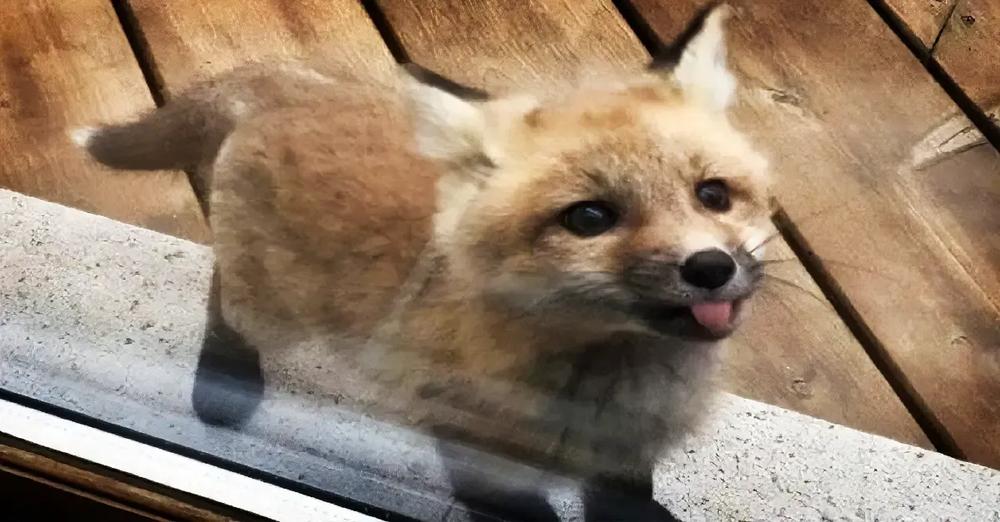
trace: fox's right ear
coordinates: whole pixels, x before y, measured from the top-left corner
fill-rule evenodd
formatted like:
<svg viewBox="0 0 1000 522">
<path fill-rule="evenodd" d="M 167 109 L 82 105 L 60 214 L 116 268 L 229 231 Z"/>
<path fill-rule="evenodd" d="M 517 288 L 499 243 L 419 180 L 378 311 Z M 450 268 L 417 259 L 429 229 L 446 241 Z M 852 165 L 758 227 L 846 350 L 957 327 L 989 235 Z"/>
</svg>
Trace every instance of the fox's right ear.
<svg viewBox="0 0 1000 522">
<path fill-rule="evenodd" d="M 411 64 L 403 66 L 402 78 L 413 117 L 415 135 L 418 151 L 428 158 L 451 163 L 458 163 L 473 160 L 487 160 L 484 154 L 485 118 L 483 103 L 488 97 L 484 92 L 463 86 L 427 69 Z"/>
<path fill-rule="evenodd" d="M 728 5 L 718 2 L 714 2 L 702 10 L 672 44 L 662 46 L 655 52 L 649 67 L 652 71 L 666 75 L 679 87 L 684 94 L 703 103 L 711 109 L 724 110 L 732 103 L 736 86 L 736 82 L 726 63 L 726 53 L 724 23 L 732 11 Z"/>
</svg>

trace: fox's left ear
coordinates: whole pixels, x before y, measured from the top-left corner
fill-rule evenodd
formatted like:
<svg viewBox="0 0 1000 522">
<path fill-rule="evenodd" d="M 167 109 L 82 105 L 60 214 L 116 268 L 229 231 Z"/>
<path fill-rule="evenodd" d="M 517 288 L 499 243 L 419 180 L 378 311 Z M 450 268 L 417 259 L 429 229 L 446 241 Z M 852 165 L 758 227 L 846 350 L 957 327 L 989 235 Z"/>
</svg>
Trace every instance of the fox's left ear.
<svg viewBox="0 0 1000 522">
<path fill-rule="evenodd" d="M 727 67 L 726 58 L 724 23 L 731 14 L 731 8 L 726 4 L 713 3 L 699 13 L 689 25 L 672 44 L 663 46 L 654 53 L 654 58 L 649 67 L 652 71 L 668 75 L 686 95 L 698 100 L 714 109 L 722 111 L 729 107 L 733 101 L 736 85 L 735 79 Z"/>
<path fill-rule="evenodd" d="M 402 66 L 401 75 L 412 114 L 417 148 L 421 154 L 432 159 L 447 162 L 463 162 L 469 159 L 482 156 L 484 148 L 485 126 L 484 101 L 489 97 L 483 92 L 463 86 L 427 69 L 411 64 Z"/>
</svg>

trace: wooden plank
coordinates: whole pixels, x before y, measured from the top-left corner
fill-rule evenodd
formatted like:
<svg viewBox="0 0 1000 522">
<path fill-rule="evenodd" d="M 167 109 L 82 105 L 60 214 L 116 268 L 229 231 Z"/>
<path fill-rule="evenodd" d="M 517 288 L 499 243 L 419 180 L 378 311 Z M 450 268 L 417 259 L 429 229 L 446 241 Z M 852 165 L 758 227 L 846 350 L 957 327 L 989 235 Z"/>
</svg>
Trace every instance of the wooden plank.
<svg viewBox="0 0 1000 522">
<path fill-rule="evenodd" d="M 192 240 L 206 240 L 207 228 L 190 185 L 183 173 L 114 173 L 93 163 L 68 140 L 68 129 L 100 122 L 120 120 L 153 107 L 150 93 L 109 2 L 101 0 L 82 0 L 71 2 L 40 0 L 6 4 L 0 29 L 0 160 L 0 186 Z"/>
<path fill-rule="evenodd" d="M 905 27 L 922 45 L 927 50 L 933 49 L 944 25 L 948 20 L 958 0 L 884 0 L 886 5 Z"/>
<path fill-rule="evenodd" d="M 120 522 L 165 521 L 166 519 L 149 515 L 95 495 L 78 491 L 17 470 L 11 470 L 0 464 L 0 487 L 5 492 L 4 515 L 8 520 L 28 520 L 45 518 L 63 520 L 72 518 L 79 519 L 101 520 L 108 522 Z"/>
<path fill-rule="evenodd" d="M 473 6 L 460 0 L 397 0 L 380 4 L 408 54 L 417 62 L 474 85 L 498 90 L 510 88 L 511 84 L 557 83 L 572 78 L 581 70 L 640 69 L 649 61 L 645 51 L 609 1 L 566 2 L 551 0 L 523 1 L 515 11 L 500 0 L 481 0 Z M 780 275 L 804 287 L 800 290 L 777 287 L 762 293 L 754 317 L 734 342 L 729 378 L 731 391 L 868 431 L 927 446 L 927 440 L 862 349 L 825 301 L 799 263 L 786 263 Z M 792 257 L 786 245 L 776 241 L 775 256 Z"/>
<path fill-rule="evenodd" d="M 947 22 L 939 40 L 933 51 L 933 56 L 959 86 L 981 109 L 995 120 L 1000 119 L 1000 2 L 993 0 L 958 0 L 953 14 Z"/>
<path fill-rule="evenodd" d="M 740 123 L 773 149 L 780 202 L 844 299 L 849 303 L 896 375 L 961 454 L 978 463 L 1000 468 L 1000 341 L 1000 241 L 996 234 L 1000 201 L 1000 156 L 991 146 L 953 147 L 971 127 L 922 66 L 866 4 L 846 5 L 822 1 L 735 0 L 741 15 L 731 23 L 731 59 L 743 81 Z M 660 37 L 670 39 L 701 1 L 673 2 L 669 8 L 653 0 L 636 0 L 635 7 Z"/>
<path fill-rule="evenodd" d="M 128 5 L 141 31 L 156 76 L 169 96 L 193 82 L 246 63 L 276 58 L 307 58 L 342 64 L 388 75 L 393 62 L 392 57 L 359 3 L 349 0 L 288 2 L 281 0 L 246 2 L 235 0 L 195 0 L 183 2 L 161 2 L 153 0 L 129 0 Z"/>
<path fill-rule="evenodd" d="M 244 517 L 248 514 L 223 506 L 215 506 L 216 512 L 203 507 L 210 502 L 200 499 L 196 500 L 200 506 L 191 502 L 193 496 L 164 488 L 135 477 L 125 478 L 122 473 L 90 464 L 61 454 L 61 460 L 50 456 L 52 452 L 0 435 L 0 470 L 38 482 L 49 487 L 49 494 L 89 509 L 93 516 L 98 516 L 102 510 L 105 517 L 111 516 L 115 520 L 160 520 L 177 519 L 212 521 L 228 520 L 235 512 Z"/>
</svg>

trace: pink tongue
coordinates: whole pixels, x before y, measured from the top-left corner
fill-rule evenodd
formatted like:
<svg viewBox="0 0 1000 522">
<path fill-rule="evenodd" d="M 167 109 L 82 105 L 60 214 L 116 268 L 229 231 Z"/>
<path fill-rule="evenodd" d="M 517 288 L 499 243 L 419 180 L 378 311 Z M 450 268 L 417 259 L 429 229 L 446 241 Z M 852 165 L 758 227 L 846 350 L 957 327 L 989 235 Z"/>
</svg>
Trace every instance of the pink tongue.
<svg viewBox="0 0 1000 522">
<path fill-rule="evenodd" d="M 708 302 L 696 304 L 691 306 L 691 312 L 697 322 L 712 331 L 721 331 L 725 330 L 729 327 L 732 311 L 732 302 L 727 301 L 725 302 Z"/>
</svg>

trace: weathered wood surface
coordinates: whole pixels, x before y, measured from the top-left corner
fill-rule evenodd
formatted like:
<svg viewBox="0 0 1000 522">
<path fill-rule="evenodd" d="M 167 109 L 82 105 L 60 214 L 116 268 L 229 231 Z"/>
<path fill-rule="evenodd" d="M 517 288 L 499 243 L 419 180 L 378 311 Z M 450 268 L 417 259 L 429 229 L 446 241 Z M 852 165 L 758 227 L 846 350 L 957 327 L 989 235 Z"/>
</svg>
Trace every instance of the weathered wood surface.
<svg viewBox="0 0 1000 522">
<path fill-rule="evenodd" d="M 1000 2 L 993 0 L 884 0 L 886 5 L 902 25 L 904 31 L 911 33 L 922 46 L 923 50 L 935 59 L 944 70 L 976 105 L 994 121 L 1000 119 Z"/>
<path fill-rule="evenodd" d="M 206 240 L 208 231 L 192 190 L 183 173 L 119 173 L 101 167 L 80 152 L 67 136 L 71 128 L 124 119 L 154 106 L 140 70 L 109 1 L 85 0 L 74 1 L 40 0 L 5 3 L 0 28 L 0 186 L 162 232 L 194 240 Z"/>
<path fill-rule="evenodd" d="M 1000 3 L 996 0 L 958 0 L 954 12 L 946 24 L 933 52 L 934 57 L 959 86 L 981 109 L 995 120 L 1000 119 Z"/>
<path fill-rule="evenodd" d="M 192 83 L 249 62 L 287 58 L 306 58 L 344 64 L 348 67 L 362 67 L 375 73 L 388 73 L 393 62 L 388 50 L 359 3 L 349 0 L 288 2 L 283 0 L 246 2 L 235 0 L 196 0 L 181 2 L 163 2 L 152 0 L 130 0 L 128 4 L 141 32 L 157 78 L 167 97 Z"/>
<path fill-rule="evenodd" d="M 953 147 L 969 133 L 969 124 L 948 97 L 869 6 L 817 1 L 737 0 L 740 15 L 731 23 L 731 59 L 743 80 L 741 124 L 772 149 L 778 180 L 779 200 L 823 268 L 881 350 L 894 374 L 958 448 L 957 452 L 978 463 L 1000 468 L 1000 236 L 1000 156 L 991 146 Z M 672 2 L 669 6 L 653 0 L 636 0 L 637 10 L 661 38 L 672 38 L 701 1 Z"/>
<path fill-rule="evenodd" d="M 649 60 L 646 52 L 609 1 L 566 2 L 547 0 L 521 1 L 516 10 L 499 0 L 470 3 L 459 0 L 393 0 L 379 3 L 408 55 L 417 62 L 475 86 L 502 91 L 512 86 L 557 83 L 577 76 L 581 71 L 638 70 Z M 776 286 L 762 294 L 754 317 L 733 344 L 730 389 L 737 393 L 875 433 L 926 446 L 928 442 L 881 375 L 822 296 L 800 264 L 787 262 L 778 275 L 803 286 L 805 290 Z M 787 246 L 777 241 L 774 256 L 791 257 Z"/>
<path fill-rule="evenodd" d="M 952 13 L 958 0 L 884 0 L 886 5 L 899 20 L 903 23 L 905 27 L 922 45 L 927 51 L 934 48 L 942 29 Z"/>
</svg>

